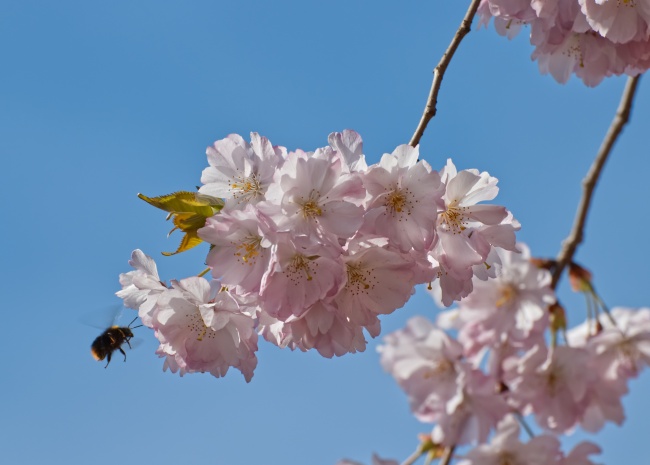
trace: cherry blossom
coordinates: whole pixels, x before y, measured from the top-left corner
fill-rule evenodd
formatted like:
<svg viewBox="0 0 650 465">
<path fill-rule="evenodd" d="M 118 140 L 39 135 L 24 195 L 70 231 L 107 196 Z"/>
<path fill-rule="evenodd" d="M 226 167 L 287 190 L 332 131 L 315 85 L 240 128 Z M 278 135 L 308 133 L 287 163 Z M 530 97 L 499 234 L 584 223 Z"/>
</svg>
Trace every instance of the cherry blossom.
<svg viewBox="0 0 650 465">
<path fill-rule="evenodd" d="M 650 308 L 642 308 L 637 310 L 620 307 L 616 307 L 610 311 L 616 326 L 607 318 L 602 318 L 599 324 L 601 328 L 595 335 L 591 333 L 593 326 L 592 322 L 588 321 L 570 330 L 567 335 L 571 344 L 585 346 L 595 354 L 597 364 L 601 366 L 607 379 L 627 378 L 636 377 L 642 369 L 650 364 Z"/>
<path fill-rule="evenodd" d="M 351 245 L 347 254 L 341 257 L 346 266 L 347 280 L 345 285 L 334 299 L 337 306 L 352 323 L 364 326 L 375 325 L 377 315 L 391 313 L 405 304 L 412 294 L 415 283 L 412 259 L 407 255 L 400 254 L 389 249 L 356 242 Z"/>
<path fill-rule="evenodd" d="M 367 345 L 362 326 L 353 324 L 339 312 L 335 305 L 319 301 L 309 308 L 299 317 L 289 317 L 285 322 L 272 318 L 264 313 L 260 314 L 260 333 L 267 340 L 282 348 L 287 347 L 304 351 L 315 349 L 323 356 L 329 358 L 349 353 L 364 352 Z M 377 334 L 379 330 L 370 332 Z"/>
<path fill-rule="evenodd" d="M 346 281 L 345 266 L 337 249 L 313 243 L 305 236 L 292 237 L 291 233 L 278 233 L 273 247 L 269 264 L 261 282 L 260 297 L 260 303 L 263 309 L 271 315 L 284 321 L 291 315 L 299 316 L 312 305 L 322 299 L 331 299 L 338 293 Z"/>
<path fill-rule="evenodd" d="M 267 216 L 258 211 L 253 205 L 247 205 L 243 210 L 231 210 L 225 209 L 219 214 L 207 219 L 204 227 L 198 230 L 199 237 L 215 246 L 208 254 L 206 262 L 212 269 L 212 275 L 228 286 L 237 286 L 245 292 L 258 292 L 262 278 L 267 269 L 271 255 L 272 242 L 269 238 L 274 232 L 275 227 Z"/>
<path fill-rule="evenodd" d="M 580 413 L 578 404 L 584 398 L 587 388 L 587 366 L 586 362 L 588 355 L 584 350 L 565 348 L 555 352 L 555 357 L 549 355 L 545 347 L 538 345 L 531 349 L 521 359 L 513 358 L 508 359 L 505 364 L 506 376 L 506 382 L 512 394 L 512 399 L 518 408 L 522 409 L 530 407 L 535 414 L 537 423 L 550 430 L 559 431 L 565 431 L 571 428 L 577 423 Z M 571 368 L 577 369 L 574 373 Z"/>
<path fill-rule="evenodd" d="M 432 433 L 433 441 L 445 446 L 459 445 L 486 441 L 492 429 L 496 427 L 499 421 L 508 413 L 509 409 L 505 401 L 497 392 L 497 384 L 494 379 L 478 370 L 462 370 L 458 379 L 459 387 L 454 396 L 445 405 L 444 413 L 437 418 L 437 423 L 434 427 Z"/>
<path fill-rule="evenodd" d="M 117 296 L 123 299 L 126 307 L 138 310 L 138 314 L 145 326 L 153 327 L 154 312 L 158 297 L 168 289 L 166 285 L 159 279 L 156 263 L 151 257 L 143 253 L 140 249 L 136 249 L 132 254 L 129 263 L 136 270 L 126 273 L 120 274 L 119 280 L 123 290 L 116 292 Z"/>
<path fill-rule="evenodd" d="M 267 202 L 262 209 L 272 216 L 281 231 L 291 231 L 295 234 L 302 234 L 337 244 L 339 239 L 346 239 L 352 237 L 362 223 L 364 210 L 361 204 L 366 194 L 360 177 L 354 173 L 348 174 L 344 173 L 342 158 L 335 156 L 328 160 L 327 151 L 321 149 L 310 155 L 302 151 L 289 153 L 283 166 L 275 173 L 274 180 L 267 192 Z"/>
<path fill-rule="evenodd" d="M 548 306 L 556 301 L 550 286 L 551 276 L 547 270 L 539 269 L 530 262 L 530 251 L 525 244 L 519 243 L 520 254 L 500 249 L 496 251 L 500 258 L 500 265 L 495 265 L 497 278 L 484 281 L 475 278 L 472 292 L 459 303 L 460 317 L 465 323 L 459 338 L 474 352 L 486 345 L 495 346 L 505 342 L 527 349 L 539 341 L 548 326 Z"/>
<path fill-rule="evenodd" d="M 557 438 L 548 434 L 537 436 L 526 443 L 519 440 L 520 428 L 514 415 L 508 415 L 498 424 L 495 434 L 488 444 L 479 445 L 467 453 L 458 465 L 546 465 L 556 464 L 560 455 L 560 444 Z"/>
<path fill-rule="evenodd" d="M 384 154 L 378 164 L 372 166 L 364 176 L 364 184 L 370 197 L 365 218 L 364 230 L 373 233 L 381 232 L 404 253 L 410 250 L 423 251 L 431 247 L 435 238 L 435 228 L 437 217 L 437 206 L 441 201 L 444 186 L 440 182 L 439 174 L 431 169 L 430 165 L 424 160 L 418 160 L 419 154 L 418 148 L 403 145 L 396 148 L 392 154 Z"/>
<path fill-rule="evenodd" d="M 171 282 L 173 289 L 163 295 L 158 302 L 159 308 L 154 325 L 157 335 L 162 340 L 157 354 L 168 359 L 166 366 L 174 371 L 179 370 L 181 375 L 191 372 L 209 372 L 217 377 L 224 376 L 231 366 L 241 371 L 248 383 L 251 379 L 257 362 L 255 354 L 257 350 L 257 334 L 254 329 L 254 319 L 255 309 L 241 306 L 230 293 L 221 290 L 221 284 L 217 281 L 209 282 L 202 278 L 193 277 Z"/>
<path fill-rule="evenodd" d="M 636 75 L 650 68 L 648 57 L 650 52 L 650 3 L 643 1 L 588 0 L 483 0 L 478 10 L 481 24 L 486 25 L 493 16 L 497 33 L 512 38 L 521 28 L 522 23 L 530 25 L 530 40 L 535 49 L 531 57 L 538 62 L 540 72 L 549 73 L 560 83 L 567 82 L 571 74 L 575 74 L 588 86 L 598 85 L 605 77 L 624 74 Z"/>
<path fill-rule="evenodd" d="M 282 165 L 287 150 L 283 147 L 273 147 L 267 138 L 263 137 L 256 133 L 251 133 L 251 143 L 244 141 L 242 137 L 236 134 L 232 134 L 225 138 L 217 141 L 206 152 L 210 166 L 204 170 L 201 179 L 203 186 L 198 190 L 203 194 L 226 199 L 229 206 L 255 203 L 263 200 L 268 186 L 272 181 L 275 170 Z"/>
<path fill-rule="evenodd" d="M 383 345 L 378 346 L 382 368 L 391 374 L 406 393 L 413 413 L 420 421 L 432 422 L 438 419 L 446 404 L 458 391 L 458 378 L 462 369 L 463 348 L 460 344 L 423 317 L 413 317 L 407 323 L 405 328 L 385 336 Z"/>
</svg>

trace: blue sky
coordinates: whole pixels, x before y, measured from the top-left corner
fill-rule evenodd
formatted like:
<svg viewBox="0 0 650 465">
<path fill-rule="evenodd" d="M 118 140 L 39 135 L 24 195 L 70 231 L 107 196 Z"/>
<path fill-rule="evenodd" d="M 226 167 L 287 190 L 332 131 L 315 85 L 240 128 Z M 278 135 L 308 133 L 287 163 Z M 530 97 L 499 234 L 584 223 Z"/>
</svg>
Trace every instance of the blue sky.
<svg viewBox="0 0 650 465">
<path fill-rule="evenodd" d="M 95 318 L 101 326 L 105 308 L 120 302 L 113 296 L 132 249 L 139 248 L 156 258 L 163 279 L 187 277 L 201 270 L 207 247 L 165 259 L 159 252 L 176 248 L 180 235 L 167 240 L 164 214 L 140 201 L 135 194 L 157 195 L 196 187 L 206 163 L 205 147 L 230 133 L 260 132 L 275 144 L 311 150 L 327 144 L 327 134 L 350 127 L 361 133 L 370 163 L 409 140 L 420 117 L 431 82 L 431 73 L 463 16 L 466 2 L 305 1 L 61 1 L 7 1 L 0 4 L 0 114 L 1 194 L 5 198 L 0 242 L 4 248 L 1 269 L 4 321 L 0 450 L 6 463 L 175 463 L 332 465 L 342 456 L 369 463 L 372 452 L 402 460 L 415 449 L 415 434 L 431 429 L 411 418 L 405 397 L 379 365 L 375 339 L 364 353 L 329 360 L 312 353 L 294 353 L 261 343 L 258 368 L 250 385 L 234 370 L 221 380 L 207 375 L 179 376 L 162 372 L 153 335 L 144 328 L 135 330 L 141 343 L 123 364 L 119 354 L 107 369 L 90 357 L 89 346 L 99 330 L 80 322 Z M 616 77 L 591 90 L 574 78 L 565 87 L 538 73 L 525 32 L 513 41 L 499 37 L 491 27 L 470 33 L 444 78 L 436 117 L 421 142 L 420 154 L 439 170 L 450 156 L 459 168 L 483 169 L 500 179 L 498 203 L 507 206 L 523 225 L 518 237 L 538 256 L 555 256 L 572 223 L 584 176 L 614 114 L 625 79 Z M 575 258 L 595 273 L 597 289 L 609 306 L 649 306 L 648 233 L 650 89 L 642 78 L 631 121 L 607 165 L 588 220 L 586 240 Z M 643 373 L 626 397 L 627 421 L 623 428 L 609 427 L 595 436 L 575 434 L 565 445 L 589 436 L 604 448 L 600 462 L 640 464 L 650 411 L 650 375 Z M 384 333 L 400 328 L 409 317 L 421 313 L 435 319 L 438 310 L 421 290 L 404 308 L 381 320 Z M 584 302 L 561 284 L 560 295 L 574 324 L 584 319 Z"/>
</svg>

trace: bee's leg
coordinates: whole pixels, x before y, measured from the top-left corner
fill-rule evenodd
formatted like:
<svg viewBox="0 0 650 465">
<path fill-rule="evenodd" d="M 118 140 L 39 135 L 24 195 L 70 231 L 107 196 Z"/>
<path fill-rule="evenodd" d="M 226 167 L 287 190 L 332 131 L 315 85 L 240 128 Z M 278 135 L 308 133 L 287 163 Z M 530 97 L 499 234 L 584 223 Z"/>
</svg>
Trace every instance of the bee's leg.
<svg viewBox="0 0 650 465">
<path fill-rule="evenodd" d="M 106 363 L 105 367 L 106 369 L 111 360 L 112 354 L 113 353 L 109 351 L 107 355 L 107 365 Z"/>
<path fill-rule="evenodd" d="M 132 348 L 130 344 L 130 338 L 126 338 L 125 341 L 128 345 L 131 350 Z"/>
<path fill-rule="evenodd" d="M 126 361 L 126 354 L 124 350 L 120 347 L 118 347 L 119 351 L 124 355 L 124 361 Z"/>
</svg>

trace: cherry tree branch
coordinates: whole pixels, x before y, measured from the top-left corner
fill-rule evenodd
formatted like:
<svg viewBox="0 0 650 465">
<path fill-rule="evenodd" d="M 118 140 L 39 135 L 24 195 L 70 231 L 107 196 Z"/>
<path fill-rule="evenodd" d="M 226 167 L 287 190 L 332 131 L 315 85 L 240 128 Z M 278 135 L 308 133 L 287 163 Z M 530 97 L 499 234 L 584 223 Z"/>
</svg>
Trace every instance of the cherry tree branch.
<svg viewBox="0 0 650 465">
<path fill-rule="evenodd" d="M 572 229 L 568 237 L 563 241 L 561 250 L 556 259 L 557 263 L 552 278 L 552 288 L 556 288 L 563 271 L 567 265 L 571 262 L 579 244 L 584 240 L 584 229 L 588 212 L 596 185 L 613 146 L 625 125 L 629 120 L 633 101 L 640 76 L 628 78 L 618 109 L 594 161 L 582 182 L 583 194 L 579 204 Z"/>
<path fill-rule="evenodd" d="M 472 1 L 459 28 L 456 32 L 450 44 L 433 72 L 434 75 L 432 85 L 423 115 L 409 144 L 414 147 L 418 144 L 429 122 L 435 115 L 437 111 L 437 98 L 444 74 L 455 52 L 463 38 L 470 32 L 473 19 L 479 6 L 480 0 L 472 0 Z"/>
</svg>

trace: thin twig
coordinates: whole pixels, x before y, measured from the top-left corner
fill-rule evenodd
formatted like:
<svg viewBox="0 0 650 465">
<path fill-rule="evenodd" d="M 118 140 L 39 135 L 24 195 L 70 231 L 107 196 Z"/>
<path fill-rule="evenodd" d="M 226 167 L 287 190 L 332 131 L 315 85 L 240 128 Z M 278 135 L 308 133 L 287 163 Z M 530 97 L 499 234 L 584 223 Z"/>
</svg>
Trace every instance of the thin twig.
<svg viewBox="0 0 650 465">
<path fill-rule="evenodd" d="M 557 264 L 552 277 L 552 288 L 556 288 L 564 269 L 572 260 L 578 246 L 583 240 L 584 231 L 587 215 L 594 191 L 602 170 L 613 146 L 630 116 L 632 104 L 640 76 L 628 78 L 618 109 L 597 155 L 594 161 L 582 183 L 583 194 L 579 204 L 571 233 L 562 243 L 562 248 L 556 260 Z"/>
<path fill-rule="evenodd" d="M 531 439 L 535 437 L 535 435 L 531 428 L 526 421 L 524 417 L 519 411 L 515 411 L 515 415 L 520 424 L 524 429 L 528 435 Z M 552 336 L 555 337 L 555 333 L 553 331 Z"/>
<path fill-rule="evenodd" d="M 422 447 L 418 447 L 416 451 L 411 454 L 407 459 L 403 461 L 401 465 L 411 465 L 417 461 L 424 453 L 421 448 Z"/>
<path fill-rule="evenodd" d="M 409 144 L 414 147 L 418 144 L 429 122 L 435 115 L 437 111 L 437 97 L 445 71 L 464 36 L 470 32 L 473 19 L 479 6 L 480 0 L 472 0 L 472 1 L 459 28 L 456 32 L 450 44 L 433 72 L 434 76 L 431 88 L 424 112 L 416 130 Z"/>
<path fill-rule="evenodd" d="M 442 457 L 441 458 L 439 465 L 449 465 L 450 462 L 454 452 L 456 446 L 454 445 L 455 446 L 450 446 L 446 448 Z"/>
</svg>

